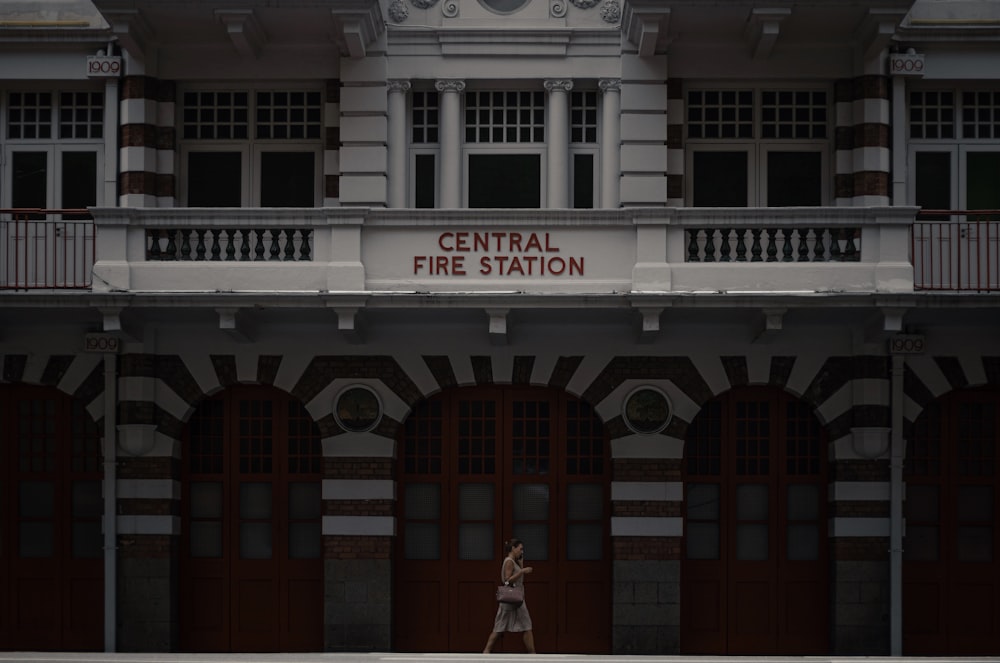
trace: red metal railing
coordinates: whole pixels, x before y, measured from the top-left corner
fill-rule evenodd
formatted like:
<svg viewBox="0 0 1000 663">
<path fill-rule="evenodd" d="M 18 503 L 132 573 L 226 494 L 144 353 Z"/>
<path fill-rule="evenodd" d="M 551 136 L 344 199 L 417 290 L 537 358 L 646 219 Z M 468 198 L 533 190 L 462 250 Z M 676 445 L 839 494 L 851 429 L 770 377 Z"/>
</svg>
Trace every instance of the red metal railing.
<svg viewBox="0 0 1000 663">
<path fill-rule="evenodd" d="M 976 291 L 981 292 L 1000 291 L 1000 210 L 920 210 L 913 228 L 911 256 L 914 267 L 914 288 L 919 290 Z"/>
<path fill-rule="evenodd" d="M 0 209 L 0 290 L 57 289 L 88 289 L 92 283 L 92 270 L 96 257 L 95 226 L 89 211 L 85 209 Z"/>
</svg>

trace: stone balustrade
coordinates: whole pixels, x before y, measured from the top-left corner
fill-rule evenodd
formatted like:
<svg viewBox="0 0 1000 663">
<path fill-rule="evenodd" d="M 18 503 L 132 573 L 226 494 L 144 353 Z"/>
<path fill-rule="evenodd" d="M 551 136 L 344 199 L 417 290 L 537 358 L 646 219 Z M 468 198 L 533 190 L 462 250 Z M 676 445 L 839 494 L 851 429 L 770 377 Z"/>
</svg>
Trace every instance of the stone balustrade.
<svg viewBox="0 0 1000 663">
<path fill-rule="evenodd" d="M 910 233 L 916 208 L 633 208 L 614 210 L 415 210 L 335 207 L 311 209 L 93 208 L 97 242 L 94 291 L 152 292 L 256 292 L 391 293 L 498 292 L 545 294 L 690 293 L 913 292 Z"/>
</svg>

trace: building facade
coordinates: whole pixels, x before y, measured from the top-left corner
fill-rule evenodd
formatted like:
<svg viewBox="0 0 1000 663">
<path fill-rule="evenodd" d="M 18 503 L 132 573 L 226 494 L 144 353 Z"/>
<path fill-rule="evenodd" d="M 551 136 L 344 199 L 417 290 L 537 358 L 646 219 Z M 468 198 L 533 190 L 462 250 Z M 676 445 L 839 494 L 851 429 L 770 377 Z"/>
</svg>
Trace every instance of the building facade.
<svg viewBox="0 0 1000 663">
<path fill-rule="evenodd" d="M 491 627 L 504 542 L 518 537 L 534 570 L 526 590 L 539 652 L 636 654 L 1000 655 L 1000 353 L 994 348 L 1000 327 L 1000 5 L 967 1 L 437 0 L 45 0 L 0 8 L 1 246 L 0 265 L 0 505 L 0 649 L 24 650 L 219 651 L 481 651 Z"/>
</svg>

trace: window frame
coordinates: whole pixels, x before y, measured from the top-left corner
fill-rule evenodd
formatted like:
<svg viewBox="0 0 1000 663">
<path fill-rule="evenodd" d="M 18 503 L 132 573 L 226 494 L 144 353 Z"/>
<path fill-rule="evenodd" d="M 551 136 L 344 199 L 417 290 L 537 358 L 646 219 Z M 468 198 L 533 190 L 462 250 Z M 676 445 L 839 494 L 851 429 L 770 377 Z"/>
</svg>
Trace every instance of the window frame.
<svg viewBox="0 0 1000 663">
<path fill-rule="evenodd" d="M 752 91 L 752 137 L 712 138 L 689 138 L 686 118 L 684 125 L 684 194 L 686 203 L 693 205 L 696 175 L 694 167 L 694 154 L 700 152 L 745 152 L 747 156 L 747 207 L 768 207 L 767 174 L 768 153 L 773 152 L 807 152 L 820 154 L 821 199 L 816 206 L 830 206 L 834 204 L 832 183 L 834 168 L 835 109 L 832 87 L 828 85 L 805 85 L 774 81 L 749 84 L 745 82 L 706 83 L 686 86 L 684 90 L 685 116 L 687 112 L 689 92 L 737 92 Z M 771 91 L 792 91 L 825 92 L 827 101 L 826 126 L 826 137 L 822 139 L 810 138 L 762 138 L 763 115 L 762 95 Z"/>
<path fill-rule="evenodd" d="M 175 129 L 177 133 L 177 153 L 179 160 L 177 167 L 177 199 L 179 207 L 188 207 L 189 181 L 189 158 L 192 153 L 210 153 L 237 152 L 241 153 L 240 194 L 241 207 L 260 207 L 261 193 L 261 155 L 265 152 L 313 152 L 313 207 L 322 207 L 324 198 L 324 160 L 326 127 L 321 118 L 320 137 L 314 139 L 304 138 L 284 139 L 256 138 L 256 97 L 259 92 L 319 92 L 321 114 L 325 112 L 326 98 L 322 85 L 310 82 L 291 81 L 294 85 L 273 83 L 247 83 L 227 82 L 225 86 L 207 84 L 189 85 L 177 90 L 178 107 L 175 120 Z M 183 99 L 185 94 L 202 92 L 246 92 L 248 96 L 248 139 L 203 139 L 183 137 L 184 113 Z"/>
<path fill-rule="evenodd" d="M 575 202 L 576 162 L 575 156 L 580 155 L 589 155 L 593 156 L 592 181 L 593 198 L 591 209 L 601 208 L 601 179 L 600 150 L 598 144 L 580 143 L 570 145 L 569 154 L 569 180 L 570 186 L 569 201 L 571 208 Z"/>
<path fill-rule="evenodd" d="M 64 152 L 92 152 L 96 154 L 95 180 L 94 185 L 96 206 L 105 204 L 104 170 L 107 139 L 107 97 L 103 86 L 71 84 L 55 86 L 39 84 L 13 85 L 2 92 L 0 107 L 0 143 L 3 147 L 3 161 L 0 165 L 0 205 L 9 209 L 12 204 L 12 153 L 17 152 L 47 152 L 46 192 L 47 208 L 52 209 L 62 208 L 62 189 L 63 177 L 60 158 Z M 102 124 L 102 136 L 94 138 L 61 138 L 59 113 L 61 109 L 60 96 L 64 93 L 81 93 L 100 94 L 104 102 Z M 9 138 L 10 93 L 49 93 L 52 97 L 51 135 L 46 138 Z"/>
<path fill-rule="evenodd" d="M 95 206 L 104 205 L 104 143 L 84 143 L 60 144 L 45 140 L 30 139 L 16 142 L 7 141 L 4 145 L 3 154 L 3 178 L 0 190 L 0 205 L 6 208 L 11 208 L 13 187 L 10 179 L 13 174 L 13 153 L 18 152 L 46 152 L 47 177 L 46 188 L 46 209 L 64 209 L 62 198 L 62 186 L 64 175 L 62 171 L 60 157 L 66 153 L 94 153 L 96 156 L 94 189 L 95 193 Z"/>
<path fill-rule="evenodd" d="M 409 151 L 408 162 L 410 175 L 407 179 L 407 195 L 408 205 L 413 208 L 418 209 L 416 204 L 418 195 L 417 186 L 417 162 L 418 156 L 432 156 L 434 160 L 433 179 L 434 184 L 432 194 L 434 203 L 432 209 L 438 208 L 439 204 L 440 163 L 441 159 L 440 150 L 437 143 L 431 144 L 422 143 L 412 144 Z"/>
<path fill-rule="evenodd" d="M 505 144 L 501 147 L 490 148 L 488 143 L 484 148 L 484 144 L 474 143 L 463 143 L 462 152 L 462 207 L 469 209 L 469 197 L 471 183 L 470 174 L 470 156 L 475 155 L 487 155 L 491 156 L 512 155 L 534 155 L 539 156 L 540 179 L 539 184 L 539 208 L 520 208 L 524 209 L 545 209 L 547 205 L 547 183 L 548 155 L 547 144 L 534 143 L 520 144 Z M 515 145 L 521 145 L 524 147 L 517 148 L 511 147 Z"/>
</svg>

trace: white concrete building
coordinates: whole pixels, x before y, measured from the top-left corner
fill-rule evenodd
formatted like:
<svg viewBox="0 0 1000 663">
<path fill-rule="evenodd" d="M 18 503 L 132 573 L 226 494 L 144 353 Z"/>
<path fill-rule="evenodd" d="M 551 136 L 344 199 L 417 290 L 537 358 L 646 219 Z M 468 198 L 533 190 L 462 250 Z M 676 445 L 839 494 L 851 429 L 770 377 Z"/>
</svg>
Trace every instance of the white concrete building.
<svg viewBox="0 0 1000 663">
<path fill-rule="evenodd" d="M 0 649 L 158 651 L 481 651 L 491 627 L 504 541 L 521 539 L 533 571 L 526 590 L 539 652 L 637 654 L 997 655 L 1000 651 L 1000 360 L 994 348 L 1000 327 L 1000 3 L 938 0 L 267 0 L 50 0 L 0 4 L 0 226 L 0 491 Z M 500 649 L 521 652 L 521 639 L 509 636 Z"/>
</svg>

